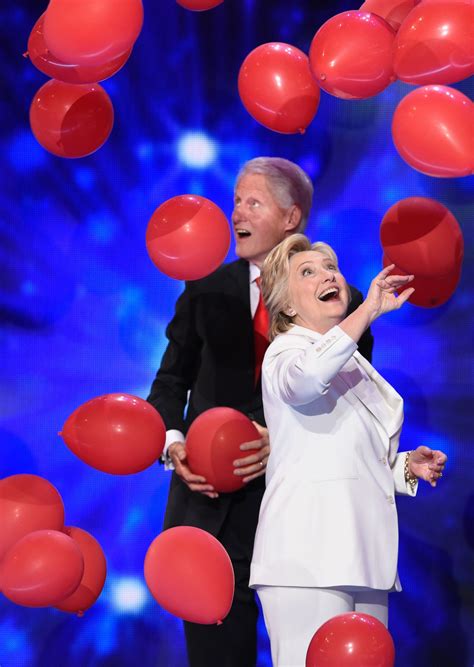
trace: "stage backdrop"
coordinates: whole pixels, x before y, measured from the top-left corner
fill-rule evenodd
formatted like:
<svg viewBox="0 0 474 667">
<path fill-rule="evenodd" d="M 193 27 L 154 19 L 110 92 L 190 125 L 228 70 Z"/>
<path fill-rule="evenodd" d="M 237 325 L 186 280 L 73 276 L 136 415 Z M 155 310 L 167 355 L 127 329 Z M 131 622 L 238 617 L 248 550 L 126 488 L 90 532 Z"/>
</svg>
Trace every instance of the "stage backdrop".
<svg viewBox="0 0 474 667">
<path fill-rule="evenodd" d="M 320 110 L 305 135 L 281 136 L 258 125 L 244 110 L 237 93 L 237 75 L 243 59 L 257 44 L 284 40 L 307 52 L 314 32 L 329 17 L 345 9 L 357 9 L 357 3 L 268 0 L 228 0 L 212 11 L 192 14 L 170 0 L 145 0 L 145 25 L 130 60 L 118 74 L 103 84 L 115 106 L 115 127 L 103 149 L 85 159 L 67 160 L 48 155 L 36 142 L 29 128 L 28 109 L 35 92 L 47 79 L 22 57 L 31 28 L 48 3 L 23 0 L 2 4 L 0 30 L 2 96 L 0 100 L 1 369 L 0 376 L 0 477 L 29 472 L 50 479 L 64 498 L 67 525 L 78 525 L 97 537 L 107 556 L 108 574 L 104 592 L 94 607 L 81 619 L 53 609 L 28 609 L 0 599 L 0 666 L 5 667 L 160 667 L 185 665 L 181 623 L 158 607 L 144 586 L 143 563 L 147 547 L 160 531 L 170 477 L 158 463 L 140 474 L 121 477 L 98 472 L 85 465 L 66 448 L 58 433 L 68 415 L 85 400 L 110 392 L 126 392 L 146 397 L 166 343 L 164 331 L 183 285 L 160 274 L 148 258 L 144 241 L 147 222 L 155 208 L 170 196 L 187 193 L 203 194 L 231 215 L 234 177 L 245 160 L 260 155 L 284 156 L 302 165 L 315 181 L 314 208 L 308 231 L 312 239 L 328 241 L 336 250 L 347 279 L 365 292 L 382 263 L 378 226 L 387 208 L 407 196 L 436 197 L 460 220 L 467 248 L 461 282 L 455 295 L 444 307 L 428 310 L 409 305 L 375 323 L 374 365 L 407 400 L 402 450 L 423 444 L 444 450 L 450 458 L 444 477 L 436 490 L 422 484 L 417 498 L 398 500 L 400 524 L 400 573 L 404 591 L 391 598 L 390 627 L 397 647 L 397 667 L 467 667 L 474 663 L 474 457 L 472 443 L 472 386 L 473 178 L 437 179 L 419 174 L 402 161 L 393 147 L 390 126 L 394 107 L 413 87 L 398 82 L 373 99 L 349 102 L 322 93 Z M 271 664 L 263 622 L 260 627 L 259 667 Z M 454 86 L 472 98 L 472 81 Z"/>
</svg>

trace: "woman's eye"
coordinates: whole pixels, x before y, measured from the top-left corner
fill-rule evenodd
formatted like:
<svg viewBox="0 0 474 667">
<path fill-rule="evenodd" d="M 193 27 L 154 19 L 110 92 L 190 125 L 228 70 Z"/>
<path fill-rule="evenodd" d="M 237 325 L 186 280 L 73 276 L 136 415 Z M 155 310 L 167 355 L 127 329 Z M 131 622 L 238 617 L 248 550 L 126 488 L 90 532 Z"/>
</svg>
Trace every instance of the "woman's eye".
<svg viewBox="0 0 474 667">
<path fill-rule="evenodd" d="M 306 268 L 304 270 L 303 268 L 302 275 L 304 276 L 311 275 L 312 273 L 312 269 Z"/>
</svg>

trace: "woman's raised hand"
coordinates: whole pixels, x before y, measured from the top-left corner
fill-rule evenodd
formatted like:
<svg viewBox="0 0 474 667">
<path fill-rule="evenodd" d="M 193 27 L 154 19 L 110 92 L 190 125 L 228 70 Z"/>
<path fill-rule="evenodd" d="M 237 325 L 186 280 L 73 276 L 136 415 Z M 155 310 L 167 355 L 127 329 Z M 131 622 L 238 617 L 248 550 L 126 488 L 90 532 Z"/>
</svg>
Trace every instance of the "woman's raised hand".
<svg viewBox="0 0 474 667">
<path fill-rule="evenodd" d="M 372 314 L 373 320 L 383 314 L 400 308 L 414 292 L 414 288 L 405 289 L 398 297 L 395 293 L 398 289 L 413 280 L 413 275 L 404 276 L 396 275 L 389 275 L 391 271 L 396 267 L 393 263 L 385 268 L 372 280 L 364 305 Z"/>
</svg>

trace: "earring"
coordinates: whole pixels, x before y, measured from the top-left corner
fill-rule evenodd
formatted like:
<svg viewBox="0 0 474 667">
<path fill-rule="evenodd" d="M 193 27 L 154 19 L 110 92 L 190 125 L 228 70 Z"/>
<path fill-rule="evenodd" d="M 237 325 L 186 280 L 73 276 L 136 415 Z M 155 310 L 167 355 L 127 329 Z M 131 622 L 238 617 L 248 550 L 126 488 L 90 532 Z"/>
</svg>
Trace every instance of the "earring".
<svg viewBox="0 0 474 667">
<path fill-rule="evenodd" d="M 296 315 L 296 311 L 294 309 L 290 308 L 286 313 L 288 317 L 294 317 Z"/>
</svg>

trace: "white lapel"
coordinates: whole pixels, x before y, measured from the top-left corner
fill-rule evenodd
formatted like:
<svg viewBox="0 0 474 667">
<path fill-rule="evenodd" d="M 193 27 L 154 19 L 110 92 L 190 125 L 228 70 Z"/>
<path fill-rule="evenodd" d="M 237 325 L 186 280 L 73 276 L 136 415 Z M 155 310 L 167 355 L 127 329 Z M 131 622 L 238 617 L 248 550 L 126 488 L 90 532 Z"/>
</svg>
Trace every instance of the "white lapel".
<svg viewBox="0 0 474 667">
<path fill-rule="evenodd" d="M 391 386 L 357 350 L 350 361 L 344 367 L 343 371 L 339 374 L 357 397 L 380 423 L 390 438 L 398 432 L 403 422 L 403 399 Z M 365 374 L 361 372 L 360 367 L 364 370 Z"/>
</svg>

